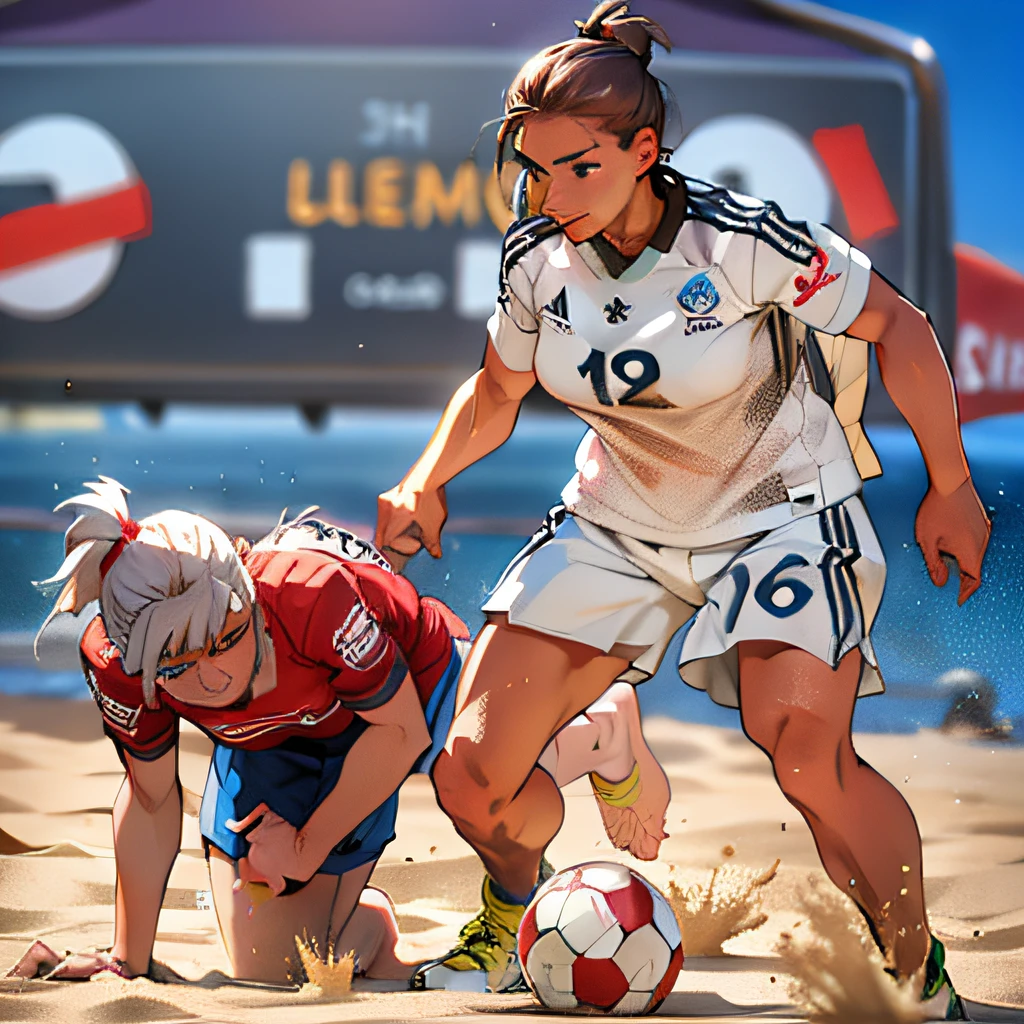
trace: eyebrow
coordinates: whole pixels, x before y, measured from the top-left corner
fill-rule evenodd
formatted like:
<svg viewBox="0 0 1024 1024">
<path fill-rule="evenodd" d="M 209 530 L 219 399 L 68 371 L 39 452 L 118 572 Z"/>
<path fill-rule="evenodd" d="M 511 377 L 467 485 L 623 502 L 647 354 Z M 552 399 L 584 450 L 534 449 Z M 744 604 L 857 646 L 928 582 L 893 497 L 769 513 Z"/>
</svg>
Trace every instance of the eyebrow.
<svg viewBox="0 0 1024 1024">
<path fill-rule="evenodd" d="M 595 143 L 584 149 L 553 160 L 553 165 L 558 165 L 573 161 L 588 152 L 599 147 L 598 143 Z"/>
</svg>

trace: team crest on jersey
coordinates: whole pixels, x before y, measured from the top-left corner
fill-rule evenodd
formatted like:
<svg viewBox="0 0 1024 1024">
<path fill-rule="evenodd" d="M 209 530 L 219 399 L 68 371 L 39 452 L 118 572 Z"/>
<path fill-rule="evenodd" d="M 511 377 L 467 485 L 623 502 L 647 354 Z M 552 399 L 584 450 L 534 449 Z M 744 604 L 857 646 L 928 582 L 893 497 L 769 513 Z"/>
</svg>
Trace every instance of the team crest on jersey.
<svg viewBox="0 0 1024 1024">
<path fill-rule="evenodd" d="M 569 319 L 568 304 L 565 287 L 563 287 L 556 297 L 542 307 L 540 314 L 542 319 L 556 330 L 565 335 L 573 335 L 574 331 Z"/>
<path fill-rule="evenodd" d="M 701 273 L 686 283 L 677 295 L 677 301 L 686 314 L 697 316 L 702 316 L 708 314 L 717 307 L 720 301 L 720 295 L 706 273 Z"/>
<path fill-rule="evenodd" d="M 704 272 L 689 280 L 678 293 L 676 299 L 687 318 L 687 325 L 684 331 L 684 337 L 706 331 L 717 330 L 723 326 L 723 322 L 711 312 L 720 304 L 720 296 L 715 286 Z"/>
<path fill-rule="evenodd" d="M 358 670 L 366 670 L 376 664 L 384 654 L 386 647 L 386 637 L 381 631 L 379 625 L 370 613 L 357 601 L 346 618 L 344 624 L 333 634 L 332 645 L 336 653 L 340 655 L 348 667 Z"/>
<path fill-rule="evenodd" d="M 628 313 L 633 309 L 632 305 L 624 302 L 617 294 L 611 302 L 606 303 L 603 309 L 606 321 L 610 324 L 617 324 L 626 322 L 628 318 Z"/>
</svg>

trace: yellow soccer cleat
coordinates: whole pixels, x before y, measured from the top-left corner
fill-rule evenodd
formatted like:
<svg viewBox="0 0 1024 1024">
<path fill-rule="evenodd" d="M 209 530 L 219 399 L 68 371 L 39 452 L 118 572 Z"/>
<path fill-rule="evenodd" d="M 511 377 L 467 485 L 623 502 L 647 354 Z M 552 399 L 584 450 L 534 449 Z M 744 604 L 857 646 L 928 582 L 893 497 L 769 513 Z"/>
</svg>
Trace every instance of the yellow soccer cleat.
<svg viewBox="0 0 1024 1024">
<path fill-rule="evenodd" d="M 482 905 L 477 915 L 461 929 L 457 945 L 443 957 L 423 964 L 412 978 L 411 987 L 415 989 L 447 989 L 451 990 L 507 992 L 525 989 L 517 955 L 517 938 L 519 926 L 528 904 L 509 903 L 496 896 L 492 879 L 486 875 L 482 887 Z M 540 883 L 555 871 L 545 859 L 541 864 Z"/>
</svg>

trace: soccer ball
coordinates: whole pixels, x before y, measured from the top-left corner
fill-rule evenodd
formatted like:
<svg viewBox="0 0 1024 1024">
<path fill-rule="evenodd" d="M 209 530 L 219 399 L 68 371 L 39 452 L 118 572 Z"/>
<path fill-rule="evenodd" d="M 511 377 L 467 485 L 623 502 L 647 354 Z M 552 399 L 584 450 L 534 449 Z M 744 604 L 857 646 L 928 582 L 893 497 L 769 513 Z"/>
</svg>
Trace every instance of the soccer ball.
<svg viewBox="0 0 1024 1024">
<path fill-rule="evenodd" d="M 653 1011 L 670 992 L 682 966 L 683 954 L 680 930 L 673 912 L 663 895 L 636 872 L 620 864 L 593 861 L 557 872 L 542 885 L 522 918 L 518 938 L 520 962 L 529 987 L 544 1006 L 556 1010 L 598 1010 L 617 1015 L 638 1015 Z"/>
</svg>

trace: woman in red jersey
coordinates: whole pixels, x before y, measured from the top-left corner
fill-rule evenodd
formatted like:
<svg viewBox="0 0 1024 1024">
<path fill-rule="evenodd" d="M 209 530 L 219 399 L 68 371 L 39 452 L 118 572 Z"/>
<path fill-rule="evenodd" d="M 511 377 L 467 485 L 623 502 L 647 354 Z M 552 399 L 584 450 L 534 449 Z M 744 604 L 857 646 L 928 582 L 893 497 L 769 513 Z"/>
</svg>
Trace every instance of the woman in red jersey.
<svg viewBox="0 0 1024 1024">
<path fill-rule="evenodd" d="M 233 539 L 204 517 L 170 509 L 135 523 L 129 515 L 124 488 L 106 477 L 63 505 L 78 514 L 66 533 L 66 560 L 49 583 L 62 586 L 53 612 L 77 612 L 97 598 L 100 612 L 85 629 L 79 646 L 87 681 L 127 773 L 112 812 L 118 876 L 114 944 L 85 970 L 113 969 L 129 977 L 148 973 L 165 884 L 180 845 L 181 795 L 177 766 L 179 720 L 191 721 L 215 742 L 200 818 L 220 928 L 236 977 L 285 981 L 295 935 L 315 936 L 321 949 L 355 950 L 360 972 L 375 978 L 407 978 L 413 969 L 396 958 L 397 925 L 387 895 L 366 886 L 374 865 L 394 834 L 399 785 L 413 772 L 429 772 L 447 737 L 462 660 L 457 640 L 468 636 L 461 621 L 441 601 L 421 597 L 368 543 L 311 518 L 284 525 L 254 546 Z M 563 738 L 546 755 L 551 773 L 560 779 L 573 764 L 620 778 L 632 767 L 636 728 L 622 727 L 622 695 L 613 693 L 577 731 L 581 741 Z M 649 793 L 661 810 L 648 835 L 619 837 L 620 844 L 655 857 L 668 794 Z"/>
</svg>

